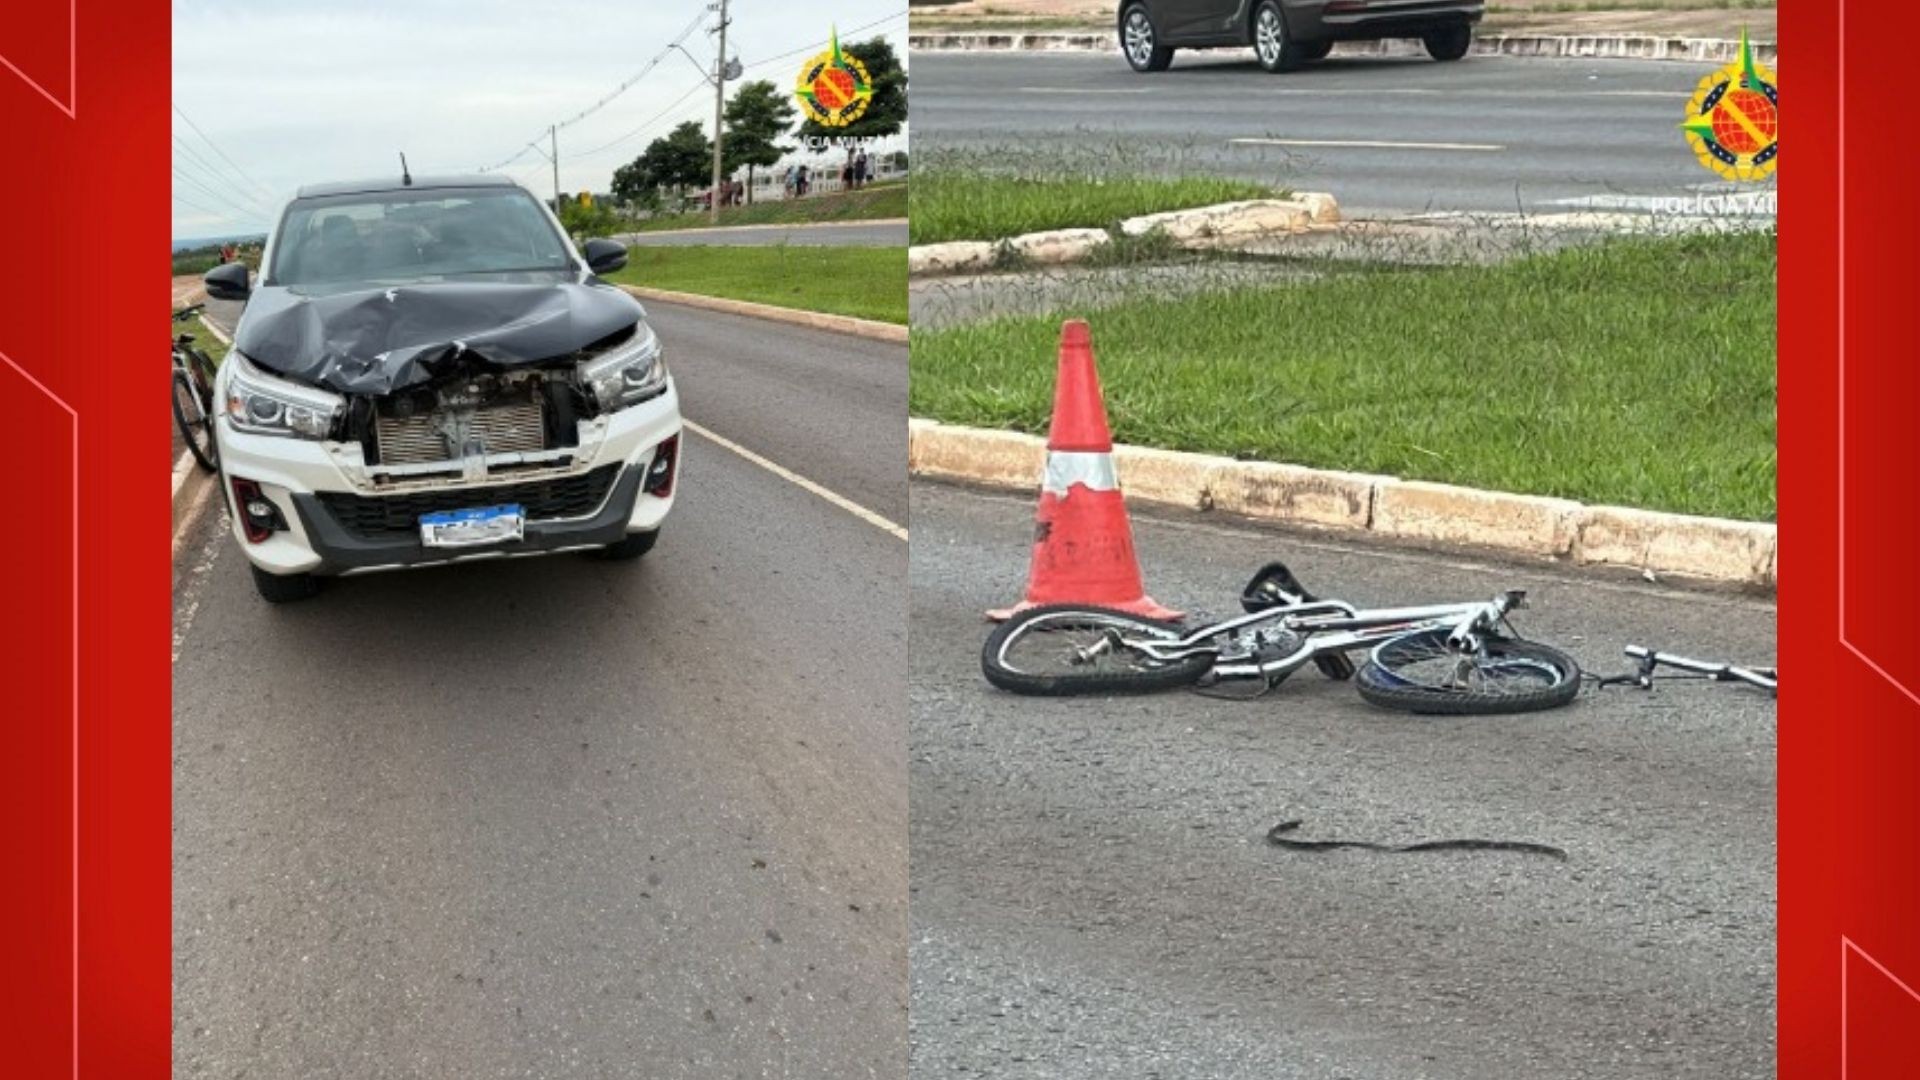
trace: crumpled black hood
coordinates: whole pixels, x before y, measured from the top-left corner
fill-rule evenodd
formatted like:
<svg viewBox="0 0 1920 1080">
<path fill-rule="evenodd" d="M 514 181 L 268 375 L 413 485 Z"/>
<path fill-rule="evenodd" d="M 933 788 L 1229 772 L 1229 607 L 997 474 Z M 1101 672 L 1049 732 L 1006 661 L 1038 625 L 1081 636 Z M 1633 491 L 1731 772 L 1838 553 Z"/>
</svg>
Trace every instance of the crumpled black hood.
<svg viewBox="0 0 1920 1080">
<path fill-rule="evenodd" d="M 379 395 L 455 373 L 464 365 L 520 366 L 566 355 L 635 324 L 644 314 L 638 302 L 617 288 L 569 282 L 534 284 L 462 283 L 424 284 L 334 292 L 299 292 L 283 287 L 263 287 L 252 294 L 236 332 L 235 347 L 261 368 L 344 393 Z"/>
</svg>

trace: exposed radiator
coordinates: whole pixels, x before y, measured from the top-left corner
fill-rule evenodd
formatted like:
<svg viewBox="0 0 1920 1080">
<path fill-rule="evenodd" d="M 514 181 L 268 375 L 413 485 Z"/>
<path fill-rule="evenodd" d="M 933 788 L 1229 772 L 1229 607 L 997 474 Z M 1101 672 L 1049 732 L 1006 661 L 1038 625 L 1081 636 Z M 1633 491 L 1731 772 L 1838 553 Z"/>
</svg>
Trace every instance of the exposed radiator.
<svg viewBox="0 0 1920 1080">
<path fill-rule="evenodd" d="M 546 427 L 540 398 L 531 401 L 497 405 L 470 410 L 437 411 L 404 418 L 377 416 L 375 422 L 375 444 L 382 464 L 418 464 L 445 461 L 461 457 L 460 446 L 477 439 L 488 454 L 541 451 L 546 448 Z M 459 446 L 454 443 L 464 427 L 464 441 Z"/>
</svg>

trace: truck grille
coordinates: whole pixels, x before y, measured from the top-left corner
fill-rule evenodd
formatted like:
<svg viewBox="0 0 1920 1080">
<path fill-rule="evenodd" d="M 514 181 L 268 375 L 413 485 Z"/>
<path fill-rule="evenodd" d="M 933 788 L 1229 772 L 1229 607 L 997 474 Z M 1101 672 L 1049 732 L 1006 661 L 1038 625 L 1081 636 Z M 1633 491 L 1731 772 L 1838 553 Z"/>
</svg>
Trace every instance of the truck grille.
<svg viewBox="0 0 1920 1080">
<path fill-rule="evenodd" d="M 449 444 L 447 413 L 435 412 L 404 417 L 376 416 L 374 428 L 376 450 L 383 464 L 422 464 L 461 458 L 460 449 Z M 487 454 L 533 452 L 547 449 L 545 420 L 540 397 L 531 400 L 480 408 L 471 412 L 466 439 L 480 441 Z"/>
<path fill-rule="evenodd" d="M 403 537 L 418 538 L 418 517 L 427 513 L 506 504 L 521 504 L 529 521 L 582 517 L 597 511 L 615 482 L 621 465 L 609 464 L 580 475 L 533 482 L 425 491 L 391 495 L 367 496 L 344 492 L 318 492 L 319 501 L 340 525 L 355 536 L 366 540 L 388 540 Z"/>
</svg>

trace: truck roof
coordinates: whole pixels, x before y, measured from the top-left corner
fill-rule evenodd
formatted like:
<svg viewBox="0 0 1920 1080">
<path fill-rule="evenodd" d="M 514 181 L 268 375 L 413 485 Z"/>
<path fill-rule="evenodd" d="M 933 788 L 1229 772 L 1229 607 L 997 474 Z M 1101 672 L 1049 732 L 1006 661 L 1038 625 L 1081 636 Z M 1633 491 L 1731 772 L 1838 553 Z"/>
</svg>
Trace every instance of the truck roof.
<svg viewBox="0 0 1920 1080">
<path fill-rule="evenodd" d="M 501 187 L 516 186 L 512 178 L 499 174 L 471 174 L 428 177 L 414 177 L 409 185 L 399 177 L 392 176 L 376 179 L 337 181 L 306 185 L 298 189 L 296 198 L 353 194 L 407 191 L 442 188 Z"/>
</svg>

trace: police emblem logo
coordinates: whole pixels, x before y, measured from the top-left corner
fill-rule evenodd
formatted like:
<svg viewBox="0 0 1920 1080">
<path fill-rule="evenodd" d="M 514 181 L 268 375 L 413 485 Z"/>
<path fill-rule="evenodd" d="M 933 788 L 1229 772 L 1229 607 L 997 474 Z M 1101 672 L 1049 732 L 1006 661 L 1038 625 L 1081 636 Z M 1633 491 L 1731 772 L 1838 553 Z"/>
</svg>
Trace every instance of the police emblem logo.
<svg viewBox="0 0 1920 1080">
<path fill-rule="evenodd" d="M 1689 102 L 1686 121 L 1680 126 L 1702 165 L 1731 181 L 1756 181 L 1772 176 L 1778 165 L 1779 104 L 1776 74 L 1755 60 L 1752 44 L 1743 32 L 1741 59 L 1703 78 Z"/>
</svg>

